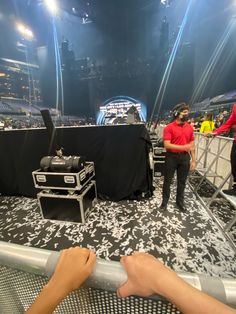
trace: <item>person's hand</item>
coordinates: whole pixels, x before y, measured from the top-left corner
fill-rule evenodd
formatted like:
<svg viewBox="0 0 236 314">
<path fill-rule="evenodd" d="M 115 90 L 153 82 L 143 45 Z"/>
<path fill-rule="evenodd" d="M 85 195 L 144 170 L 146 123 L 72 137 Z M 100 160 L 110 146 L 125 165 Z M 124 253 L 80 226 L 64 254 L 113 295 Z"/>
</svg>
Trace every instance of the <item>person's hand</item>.
<svg viewBox="0 0 236 314">
<path fill-rule="evenodd" d="M 75 248 L 70 248 L 62 251 L 54 273 L 49 281 L 48 286 L 56 287 L 57 290 L 60 291 L 60 294 L 65 296 L 72 291 L 80 287 L 81 285 L 87 278 L 91 273 L 95 264 L 96 260 L 96 256 L 93 252 L 86 248 L 74 247 Z"/>
<path fill-rule="evenodd" d="M 34 302 L 29 308 L 26 313 L 29 314 L 33 314 L 40 313 L 49 314 L 53 313 L 58 304 L 72 291 L 80 287 L 80 286 L 87 278 L 91 273 L 93 269 L 96 259 L 96 255 L 88 249 L 77 247 L 73 248 L 70 248 L 62 251 L 54 273 L 48 283 L 44 286 L 42 290 Z"/>
<path fill-rule="evenodd" d="M 196 168 L 196 161 L 194 161 L 192 160 L 190 164 L 190 171 L 194 171 Z"/>
<path fill-rule="evenodd" d="M 191 151 L 194 147 L 194 142 L 191 142 L 191 143 L 183 145 L 183 150 L 187 151 Z"/>
<path fill-rule="evenodd" d="M 149 296 L 153 294 L 158 294 L 163 295 L 165 287 L 168 282 L 167 276 L 177 276 L 172 271 L 167 268 L 157 259 L 153 256 L 149 254 L 145 253 L 136 252 L 131 256 L 123 256 L 120 261 L 127 273 L 128 279 L 126 283 L 117 289 L 117 295 L 120 297 L 126 297 L 130 295 Z"/>
<path fill-rule="evenodd" d="M 212 137 L 216 135 L 214 132 L 208 132 L 206 133 L 202 133 L 204 137 L 208 138 Z"/>
</svg>

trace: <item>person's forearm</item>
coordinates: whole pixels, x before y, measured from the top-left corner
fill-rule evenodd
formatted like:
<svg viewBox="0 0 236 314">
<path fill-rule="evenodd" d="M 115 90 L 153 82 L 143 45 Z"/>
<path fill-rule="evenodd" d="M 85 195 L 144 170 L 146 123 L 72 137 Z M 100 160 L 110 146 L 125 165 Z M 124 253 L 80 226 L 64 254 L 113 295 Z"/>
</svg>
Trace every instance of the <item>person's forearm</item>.
<svg viewBox="0 0 236 314">
<path fill-rule="evenodd" d="M 236 311 L 226 305 L 211 297 L 203 293 L 190 285 L 180 278 L 173 272 L 171 270 L 172 274 L 168 276 L 168 282 L 166 283 L 163 282 L 163 286 L 161 291 L 161 295 L 179 308 L 179 310 L 185 314 L 223 314 L 221 313 L 227 314 L 231 314 L 236 313 Z"/>
<path fill-rule="evenodd" d="M 193 149 L 190 150 L 190 151 L 192 162 L 195 162 L 196 164 L 196 156 L 195 151 L 195 147 L 194 145 Z"/>
<path fill-rule="evenodd" d="M 228 120 L 224 123 L 218 128 L 214 130 L 214 134 L 215 132 L 218 136 L 219 135 L 228 131 L 229 131 L 232 126 L 236 124 L 236 117 L 234 113 L 232 113 Z"/>
<path fill-rule="evenodd" d="M 49 314 L 53 313 L 53 312 L 59 303 L 64 299 L 67 294 L 67 292 L 65 292 L 61 289 L 62 288 L 57 286 L 57 287 L 49 282 L 47 285 L 45 285 L 33 304 L 31 306 L 26 312 L 26 314 Z"/>
</svg>

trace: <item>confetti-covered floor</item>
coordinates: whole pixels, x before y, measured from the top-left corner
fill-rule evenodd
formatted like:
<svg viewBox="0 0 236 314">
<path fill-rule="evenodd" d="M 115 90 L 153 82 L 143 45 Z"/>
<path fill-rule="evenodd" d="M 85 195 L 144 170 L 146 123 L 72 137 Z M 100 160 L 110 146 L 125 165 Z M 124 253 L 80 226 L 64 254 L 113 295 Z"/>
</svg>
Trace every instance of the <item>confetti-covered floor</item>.
<svg viewBox="0 0 236 314">
<path fill-rule="evenodd" d="M 219 222 L 223 229 L 224 228 L 225 228 L 228 223 L 233 219 L 236 217 L 236 208 L 229 202 L 227 198 L 230 198 L 233 203 L 236 204 L 236 198 L 235 196 L 227 197 L 227 195 L 223 196 L 219 193 L 211 204 L 209 208 L 209 209 Z M 202 198 L 203 202 L 206 203 L 210 200 L 213 195 L 215 191 L 215 188 L 209 184 L 207 180 L 204 180 L 197 191 L 198 195 Z M 236 247 L 236 222 L 229 231 L 229 234 L 232 240 Z M 193 190 L 195 190 L 201 178 L 202 177 L 197 177 L 191 178 L 191 176 L 189 181 Z"/>
<path fill-rule="evenodd" d="M 37 200 L 23 197 L 10 197 L 0 196 L 0 240 L 20 244 L 47 249 L 56 250 L 78 245 L 91 248 L 96 251 L 97 255 L 102 258 L 118 260 L 120 255 L 127 255 L 135 251 L 146 251 L 162 259 L 165 264 L 177 271 L 195 272 L 224 277 L 236 277 L 236 254 L 228 241 L 217 225 L 194 195 L 188 185 L 186 189 L 186 201 L 187 213 L 180 213 L 175 207 L 175 184 L 173 184 L 172 194 L 167 211 L 163 212 L 156 210 L 161 201 L 161 194 L 162 180 L 158 178 L 155 183 L 156 187 L 152 198 L 138 202 L 134 201 L 122 201 L 118 203 L 106 201 L 99 201 L 95 207 L 89 212 L 85 224 L 53 222 L 42 219 Z M 225 216 L 228 220 L 235 212 L 216 204 L 214 209 L 224 222 Z M 236 227 L 232 227 L 232 235 L 236 235 Z"/>
</svg>

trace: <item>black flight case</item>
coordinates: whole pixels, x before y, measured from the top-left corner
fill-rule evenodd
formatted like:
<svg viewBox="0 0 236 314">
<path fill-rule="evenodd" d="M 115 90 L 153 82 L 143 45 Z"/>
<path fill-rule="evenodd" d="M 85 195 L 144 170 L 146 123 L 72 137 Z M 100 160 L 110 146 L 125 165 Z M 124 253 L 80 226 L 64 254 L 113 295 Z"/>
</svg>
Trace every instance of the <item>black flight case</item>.
<svg viewBox="0 0 236 314">
<path fill-rule="evenodd" d="M 40 169 L 33 171 L 32 174 L 35 188 L 42 190 L 37 195 L 40 210 L 43 218 L 55 221 L 62 222 L 68 221 L 69 222 L 85 223 L 88 212 L 95 204 L 97 200 L 97 196 L 96 183 L 94 179 L 95 175 L 94 162 L 85 162 L 84 167 L 77 172 L 58 172 L 44 171 Z"/>
</svg>

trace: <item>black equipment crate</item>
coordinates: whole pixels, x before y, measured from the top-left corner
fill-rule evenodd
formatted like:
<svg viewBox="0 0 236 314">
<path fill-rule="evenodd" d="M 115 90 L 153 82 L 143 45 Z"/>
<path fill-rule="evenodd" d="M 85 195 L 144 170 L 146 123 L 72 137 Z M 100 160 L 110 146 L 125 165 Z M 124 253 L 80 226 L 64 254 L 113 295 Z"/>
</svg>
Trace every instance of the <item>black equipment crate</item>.
<svg viewBox="0 0 236 314">
<path fill-rule="evenodd" d="M 164 175 L 164 171 L 165 163 L 164 159 L 163 161 L 158 160 L 160 161 L 158 161 L 154 160 L 153 164 L 154 164 L 153 172 L 153 176 L 155 177 L 159 177 Z"/>
<path fill-rule="evenodd" d="M 165 158 L 166 152 L 166 150 L 162 147 L 154 147 L 153 150 L 153 156 L 154 158 L 158 158 L 162 159 L 160 158 Z"/>
<path fill-rule="evenodd" d="M 166 152 L 164 148 L 156 147 L 153 150 L 153 165 L 154 163 L 153 176 L 155 177 L 159 177 L 164 175 L 164 170 L 165 160 Z"/>
<path fill-rule="evenodd" d="M 43 218 L 50 220 L 64 222 L 72 222 L 85 223 L 86 216 L 88 212 L 94 205 L 97 200 L 97 196 L 96 185 L 95 181 L 91 181 L 84 189 L 78 193 L 70 194 L 48 193 L 44 191 L 37 193 L 38 201 Z"/>
<path fill-rule="evenodd" d="M 44 189 L 63 190 L 70 190 L 74 191 L 75 190 L 79 191 L 93 178 L 95 174 L 94 163 L 92 162 L 86 162 L 84 168 L 78 172 L 46 172 L 39 169 L 32 172 L 34 184 L 36 188 Z"/>
</svg>

